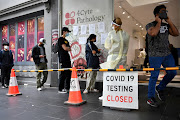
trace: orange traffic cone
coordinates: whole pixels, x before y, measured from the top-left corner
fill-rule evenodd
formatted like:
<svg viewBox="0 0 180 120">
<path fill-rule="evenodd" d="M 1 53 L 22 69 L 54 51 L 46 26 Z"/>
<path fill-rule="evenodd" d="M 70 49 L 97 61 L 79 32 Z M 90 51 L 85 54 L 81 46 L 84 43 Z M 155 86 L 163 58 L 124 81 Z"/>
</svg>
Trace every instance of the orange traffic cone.
<svg viewBox="0 0 180 120">
<path fill-rule="evenodd" d="M 119 65 L 119 69 L 124 69 L 123 66 L 124 65 Z"/>
<path fill-rule="evenodd" d="M 21 95 L 23 94 L 19 92 L 17 81 L 16 76 L 13 68 L 11 71 L 11 74 L 9 86 L 9 90 L 7 94 L 5 95 L 10 96 L 14 96 Z"/>
<path fill-rule="evenodd" d="M 86 102 L 87 101 L 83 100 L 82 99 L 80 88 L 79 83 L 77 76 L 77 72 L 75 67 L 73 67 L 72 70 L 71 79 L 70 86 L 69 97 L 68 101 L 65 101 L 64 104 L 75 105 L 80 105 L 86 103 Z"/>
</svg>

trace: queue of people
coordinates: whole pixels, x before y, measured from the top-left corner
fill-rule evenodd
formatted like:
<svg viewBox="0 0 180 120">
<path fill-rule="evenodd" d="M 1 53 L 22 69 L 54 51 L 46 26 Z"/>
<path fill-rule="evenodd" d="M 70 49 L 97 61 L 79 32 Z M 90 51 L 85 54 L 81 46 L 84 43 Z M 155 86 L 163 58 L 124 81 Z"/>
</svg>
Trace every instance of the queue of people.
<svg viewBox="0 0 180 120">
<path fill-rule="evenodd" d="M 160 68 L 161 66 L 166 67 L 175 67 L 175 62 L 172 54 L 170 52 L 175 51 L 172 45 L 169 46 L 169 37 L 168 39 L 169 34 L 173 36 L 178 36 L 179 32 L 168 16 L 166 8 L 164 5 L 158 5 L 154 10 L 155 21 L 152 22 L 146 25 L 147 34 L 146 37 L 147 46 L 146 47 L 146 55 L 145 51 L 141 50 L 141 53 L 138 57 L 146 58 L 148 54 L 150 68 Z M 88 37 L 85 50 L 86 55 L 87 67 L 90 69 L 96 69 L 100 68 L 107 69 L 115 69 L 119 68 L 119 65 L 123 65 L 126 69 L 127 55 L 130 35 L 122 29 L 122 22 L 120 18 L 117 18 L 112 21 L 112 31 L 110 31 L 106 40 L 105 41 L 104 47 L 108 50 L 108 54 L 107 61 L 101 64 L 99 62 L 99 57 L 101 54 L 101 50 L 93 43 L 96 42 L 96 35 L 92 34 Z M 165 96 L 164 91 L 167 85 L 175 76 L 177 74 L 175 70 L 167 71 L 166 70 L 166 74 L 158 86 L 156 86 L 157 79 L 159 75 L 159 71 L 152 71 L 151 76 L 149 81 L 148 92 L 148 97 L 147 104 L 153 107 L 158 107 L 158 104 L 155 98 L 155 93 L 157 93 L 158 97 L 161 101 L 165 101 Z M 10 74 L 11 69 L 13 66 L 13 56 L 11 50 L 9 50 L 9 43 L 3 43 L 4 49 L 0 53 L 0 58 L 2 78 L 1 83 L 2 81 L 2 88 L 7 88 L 9 84 Z M 62 68 L 71 68 L 71 61 L 70 56 L 68 52 L 71 51 L 69 42 L 66 38 L 71 31 L 66 27 L 62 27 L 62 36 L 58 40 L 58 52 L 59 62 Z M 47 61 L 46 54 L 44 44 L 46 44 L 46 40 L 43 38 L 41 38 L 36 46 L 33 47 L 32 52 L 32 57 L 34 61 L 37 70 L 43 70 L 47 69 L 47 65 L 48 59 Z M 62 71 L 59 77 L 58 93 L 66 93 L 69 91 L 70 87 L 71 71 Z M 95 84 L 97 73 L 97 71 L 88 72 L 86 84 L 86 89 L 82 92 L 85 94 L 92 92 L 99 92 L 95 88 Z M 48 72 L 46 71 L 44 72 L 37 72 L 37 90 L 40 91 L 44 88 L 44 84 L 46 81 L 48 76 Z M 41 77 L 43 73 L 43 79 Z"/>
</svg>

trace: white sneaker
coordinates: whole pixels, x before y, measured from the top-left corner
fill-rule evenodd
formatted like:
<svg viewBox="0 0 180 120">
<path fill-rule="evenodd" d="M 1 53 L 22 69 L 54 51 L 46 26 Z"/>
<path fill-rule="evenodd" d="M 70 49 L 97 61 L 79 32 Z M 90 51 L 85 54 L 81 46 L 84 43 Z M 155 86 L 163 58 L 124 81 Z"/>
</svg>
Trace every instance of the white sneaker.
<svg viewBox="0 0 180 120">
<path fill-rule="evenodd" d="M 96 89 L 94 89 L 89 92 L 93 92 L 98 93 L 100 91 Z"/>
<path fill-rule="evenodd" d="M 67 93 L 66 89 L 61 90 L 63 91 L 58 91 L 58 93 L 63 93 L 63 94 Z"/>
<path fill-rule="evenodd" d="M 85 94 L 89 93 L 88 92 L 88 90 L 86 89 L 82 92 Z"/>
<path fill-rule="evenodd" d="M 3 86 L 6 88 L 8 88 L 8 85 L 6 84 Z"/>
<path fill-rule="evenodd" d="M 98 100 L 103 100 L 103 96 L 102 96 L 98 98 L 100 99 Z"/>
<path fill-rule="evenodd" d="M 39 88 L 36 90 L 41 91 L 42 91 L 42 88 Z"/>
<path fill-rule="evenodd" d="M 5 86 L 0 87 L 3 89 L 5 89 Z"/>
</svg>

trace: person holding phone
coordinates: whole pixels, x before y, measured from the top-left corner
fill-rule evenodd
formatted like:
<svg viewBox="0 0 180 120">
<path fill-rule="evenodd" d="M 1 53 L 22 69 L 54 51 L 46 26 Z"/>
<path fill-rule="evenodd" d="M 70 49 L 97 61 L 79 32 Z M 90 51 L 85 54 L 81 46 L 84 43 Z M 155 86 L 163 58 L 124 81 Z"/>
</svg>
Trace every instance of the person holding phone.
<svg viewBox="0 0 180 120">
<path fill-rule="evenodd" d="M 87 65 L 88 69 L 98 69 L 100 67 L 99 64 L 100 51 L 102 51 L 93 43 L 96 42 L 96 36 L 95 34 L 91 34 L 88 38 L 87 40 L 85 52 L 86 53 L 86 57 Z M 95 84 L 97 73 L 97 71 L 89 71 L 87 75 L 86 88 L 83 92 L 85 94 L 89 93 L 90 92 L 99 92 L 99 90 L 95 89 L 93 88 L 95 88 Z"/>
<path fill-rule="evenodd" d="M 48 63 L 46 56 L 45 48 L 44 45 L 46 42 L 47 41 L 43 38 L 42 37 L 39 41 L 38 45 L 34 46 L 32 50 L 32 56 L 35 63 L 36 69 L 39 70 L 43 70 L 47 69 L 47 61 Z M 49 72 L 45 71 L 43 72 L 37 72 L 37 89 L 38 91 L 42 91 L 42 88 L 44 88 L 44 83 L 47 81 L 48 73 Z M 43 74 L 43 78 L 41 82 L 41 74 Z"/>
<path fill-rule="evenodd" d="M 176 67 L 175 64 L 173 57 L 169 48 L 169 34 L 173 36 L 179 36 L 179 32 L 167 14 L 166 6 L 164 5 L 158 5 L 160 6 L 156 6 L 154 10 L 155 21 L 152 22 L 146 25 L 147 35 L 148 47 L 148 51 L 150 68 L 160 68 L 161 66 L 161 64 L 164 68 L 169 67 Z M 156 92 L 158 97 L 161 101 L 165 101 L 165 96 L 164 91 L 166 87 L 167 84 L 174 78 L 177 73 L 175 70 L 167 70 L 165 75 L 162 80 L 158 86 L 156 86 L 157 79 L 159 75 L 159 71 L 151 71 L 151 76 L 149 81 L 148 92 L 148 97 L 147 104 L 153 107 L 157 107 L 159 106 L 155 98 L 155 92 Z"/>
</svg>

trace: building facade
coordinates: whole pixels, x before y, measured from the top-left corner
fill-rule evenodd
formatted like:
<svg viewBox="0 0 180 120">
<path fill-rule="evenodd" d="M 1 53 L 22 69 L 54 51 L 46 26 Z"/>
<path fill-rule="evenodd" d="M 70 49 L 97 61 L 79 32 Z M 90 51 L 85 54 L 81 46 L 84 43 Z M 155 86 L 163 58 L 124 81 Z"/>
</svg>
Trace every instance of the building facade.
<svg viewBox="0 0 180 120">
<path fill-rule="evenodd" d="M 14 60 L 14 65 L 15 63 L 14 69 L 19 70 L 35 70 L 35 66 L 32 58 L 31 57 L 32 51 L 32 47 L 38 44 L 40 38 L 45 38 L 47 42 L 47 44 L 45 45 L 48 62 L 48 69 L 53 68 L 53 67 L 57 69 L 57 59 L 58 61 L 57 55 L 52 53 L 51 50 L 52 34 L 52 30 L 57 29 L 58 29 L 58 1 L 56 0 L 7 0 L 5 4 L 5 1 L 0 1 L 0 48 L 3 49 L 2 47 L 2 43 L 6 41 L 8 41 L 10 45 L 9 47 L 12 52 L 13 52 Z M 16 75 L 20 80 L 24 80 L 25 78 L 30 79 L 30 78 L 35 82 L 36 73 L 34 72 L 17 72 Z M 51 76 L 57 76 L 57 72 L 53 73 L 49 72 L 47 83 L 48 84 L 52 86 L 57 86 L 57 78 L 53 77 L 53 81 Z M 54 61 L 52 65 L 52 60 Z"/>
</svg>

